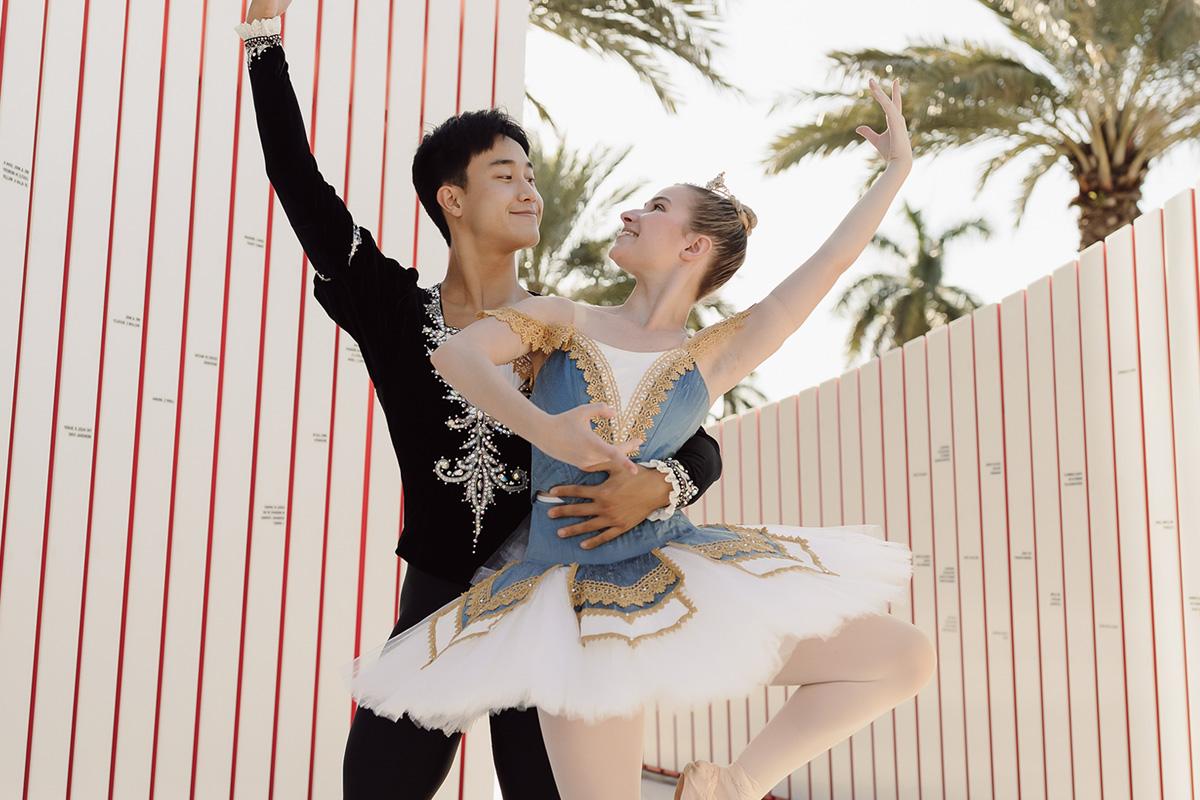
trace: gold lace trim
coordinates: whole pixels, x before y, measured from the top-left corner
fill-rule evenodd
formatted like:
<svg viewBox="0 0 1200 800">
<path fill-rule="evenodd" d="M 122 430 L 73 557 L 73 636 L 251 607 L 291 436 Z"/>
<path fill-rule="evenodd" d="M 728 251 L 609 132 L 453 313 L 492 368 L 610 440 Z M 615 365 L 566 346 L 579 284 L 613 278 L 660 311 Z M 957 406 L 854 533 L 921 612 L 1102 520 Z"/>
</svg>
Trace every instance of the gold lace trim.
<svg viewBox="0 0 1200 800">
<path fill-rule="evenodd" d="M 766 527 L 755 528 L 727 525 L 707 525 L 703 527 L 722 529 L 738 535 L 737 539 L 697 544 L 690 544 L 680 541 L 670 543 L 696 552 L 707 557 L 732 563 L 772 556 L 794 560 L 793 556 L 770 545 L 768 539 L 792 542 L 799 545 L 812 560 L 815 568 L 799 563 L 796 568 L 836 576 L 840 575 L 825 566 L 806 538 L 771 533 Z M 764 577 L 793 569 L 793 567 L 782 567 L 759 576 Z"/>
<path fill-rule="evenodd" d="M 594 641 L 613 639 L 625 642 L 631 647 L 635 647 L 641 642 L 659 637 L 678 630 L 696 614 L 696 608 L 684 591 L 685 583 L 682 572 L 676 564 L 660 549 L 651 550 L 660 560 L 662 565 L 680 577 L 673 589 L 652 608 L 627 613 L 598 609 L 589 609 L 577 613 L 577 617 L 604 613 L 623 616 L 628 619 L 634 619 L 652 611 L 658 611 L 663 604 L 672 599 L 678 599 L 687 610 L 681 618 L 666 628 L 636 636 L 631 638 L 616 632 L 608 632 L 597 634 L 581 635 L 580 640 L 582 646 Z M 573 579 L 574 574 L 573 570 L 568 579 Z"/>
<path fill-rule="evenodd" d="M 577 608 L 587 603 L 624 606 L 642 606 L 653 601 L 674 583 L 682 586 L 683 576 L 679 569 L 664 556 L 661 550 L 656 549 L 651 551 L 661 562 L 631 586 L 622 586 L 602 581 L 576 580 L 578 565 L 573 565 L 568 575 L 568 589 L 572 605 Z"/>
<path fill-rule="evenodd" d="M 557 349 L 564 349 L 573 336 L 574 328 L 569 325 L 546 323 L 511 307 L 479 311 L 476 317 L 481 319 L 488 316 L 494 317 L 508 325 L 531 350 L 549 353 Z"/>
<path fill-rule="evenodd" d="M 616 383 L 610 365 L 593 340 L 583 335 L 574 336 L 568 351 L 568 355 L 582 372 L 586 388 L 591 402 L 608 404 L 616 409 L 620 415 L 619 403 L 616 393 Z M 611 444 L 617 441 L 611 419 L 595 419 L 594 423 L 597 434 Z"/>
<path fill-rule="evenodd" d="M 477 617 L 523 599 L 531 593 L 545 573 L 538 574 L 509 585 L 494 595 L 490 594 L 492 584 L 512 566 L 510 565 L 469 589 L 464 597 L 467 619 L 472 620 Z"/>
<path fill-rule="evenodd" d="M 753 310 L 754 305 L 719 322 L 702 329 L 689 340 L 685 346 L 690 355 L 694 358 L 705 352 L 713 346 L 725 340 L 743 325 L 746 319 Z"/>
<path fill-rule="evenodd" d="M 569 325 L 549 324 L 509 307 L 480 311 L 478 317 L 493 316 L 509 325 L 532 350 L 549 353 L 557 349 L 564 349 L 582 372 L 590 401 L 612 406 L 618 412 L 615 420 L 595 420 L 596 432 L 610 444 L 644 438 L 668 393 L 678 379 L 694 367 L 698 356 L 731 335 L 742 326 L 752 307 L 701 330 L 680 347 L 663 353 L 643 374 L 626 408 L 622 407 L 615 378 L 608 360 L 594 340 Z M 532 364 L 513 363 L 521 377 L 532 378 Z"/>
<path fill-rule="evenodd" d="M 462 638 L 464 610 L 470 625 L 480 616 L 496 609 L 504 608 L 503 612 L 494 618 L 493 625 L 529 598 L 547 572 L 517 582 L 489 597 L 490 589 L 495 580 L 514 564 L 510 564 L 472 587 L 450 606 L 440 611 L 428 622 L 427 635 L 429 658 L 423 668 L 428 666 L 439 656 L 456 644 L 490 633 L 490 627 Z M 455 633 L 439 653 L 437 649 L 436 635 L 438 622 L 448 613 L 454 613 Z"/>
<path fill-rule="evenodd" d="M 601 640 L 612 639 L 623 641 L 631 647 L 635 647 L 643 641 L 656 638 L 678 630 L 695 615 L 696 609 L 692 602 L 682 590 L 681 586 L 673 590 L 664 601 L 671 599 L 678 599 L 687 610 L 683 616 L 668 627 L 631 637 L 615 632 L 607 632 L 596 634 L 581 635 L 580 640 L 582 645 Z M 599 613 L 599 610 L 590 610 L 579 616 Z M 624 616 L 628 618 L 640 616 L 641 612 Z M 657 605 L 653 610 L 658 611 Z"/>
</svg>

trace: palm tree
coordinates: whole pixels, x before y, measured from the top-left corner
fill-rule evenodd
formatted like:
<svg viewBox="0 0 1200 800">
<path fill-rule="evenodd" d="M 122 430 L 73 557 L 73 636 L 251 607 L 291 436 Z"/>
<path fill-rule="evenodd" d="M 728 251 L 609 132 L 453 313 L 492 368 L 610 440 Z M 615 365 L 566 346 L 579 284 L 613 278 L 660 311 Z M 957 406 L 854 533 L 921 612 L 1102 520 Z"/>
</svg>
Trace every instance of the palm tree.
<svg viewBox="0 0 1200 800">
<path fill-rule="evenodd" d="M 788 129 L 771 144 L 767 167 L 780 173 L 810 155 L 835 152 L 859 141 L 854 129 L 878 115 L 872 97 L 859 89 L 869 75 L 901 78 L 915 154 L 930 154 L 983 142 L 998 142 L 1004 150 L 990 159 L 979 176 L 979 189 L 1003 166 L 1021 159 L 1026 169 L 1016 207 L 1018 221 L 1038 180 L 1056 165 L 1065 165 L 1077 184 L 1081 244 L 1084 248 L 1137 217 L 1144 178 L 1154 161 L 1179 144 L 1200 138 L 1200 4 L 1193 0 L 977 0 L 997 17 L 1010 34 L 1002 46 L 952 39 L 912 44 L 898 51 L 871 49 L 830 52 L 835 77 L 841 77 L 843 90 L 801 93 L 801 98 L 845 101 L 812 122 Z"/>
<path fill-rule="evenodd" d="M 544 205 L 540 239 L 536 247 L 523 251 L 519 259 L 519 278 L 532 291 L 563 296 L 596 305 L 622 304 L 634 287 L 635 280 L 606 259 L 616 230 L 617 208 L 643 187 L 643 182 L 616 184 L 611 177 L 631 149 L 601 149 L 589 155 L 574 151 L 561 141 L 555 149 L 548 149 L 542 141 L 533 136 L 530 153 Z M 752 375 L 723 396 L 723 416 L 746 410 L 765 401 L 765 395 L 751 382 Z M 718 319 L 732 315 L 734 309 L 715 295 L 699 303 L 689 316 L 688 327 L 695 331 Z"/>
<path fill-rule="evenodd" d="M 970 233 L 989 237 L 992 231 L 984 219 L 974 219 L 960 222 L 936 235 L 930 233 L 921 212 L 906 204 L 902 207 L 915 239 L 915 247 L 909 251 L 887 236 L 877 233 L 871 244 L 906 261 L 907 271 L 902 275 L 882 271 L 869 274 L 857 280 L 839 298 L 834 311 L 856 318 L 847 342 L 847 359 L 850 363 L 861 353 L 867 340 L 871 339 L 870 352 L 875 356 L 929 332 L 933 328 L 970 313 L 982 305 L 978 299 L 962 288 L 942 284 L 945 245 Z"/>
<path fill-rule="evenodd" d="M 720 47 L 717 31 L 723 15 L 723 0 L 532 0 L 530 19 L 531 24 L 591 53 L 624 61 L 653 90 L 666 110 L 674 113 L 679 97 L 671 83 L 662 57 L 669 56 L 691 67 L 717 87 L 730 88 L 729 83 L 712 66 L 713 55 Z M 528 97 L 535 109 L 545 119 L 549 119 L 546 109 L 536 99 Z"/>
</svg>

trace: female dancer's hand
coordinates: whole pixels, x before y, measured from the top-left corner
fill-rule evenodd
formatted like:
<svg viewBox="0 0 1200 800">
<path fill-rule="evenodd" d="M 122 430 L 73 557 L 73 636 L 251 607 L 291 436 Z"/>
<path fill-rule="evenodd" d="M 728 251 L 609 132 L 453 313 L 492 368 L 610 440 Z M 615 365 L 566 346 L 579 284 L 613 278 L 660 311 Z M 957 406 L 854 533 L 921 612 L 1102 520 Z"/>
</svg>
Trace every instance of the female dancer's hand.
<svg viewBox="0 0 1200 800">
<path fill-rule="evenodd" d="M 893 162 L 911 163 L 913 158 L 910 141 L 902 111 L 902 104 L 898 79 L 892 81 L 890 98 L 875 80 L 871 78 L 868 88 L 884 110 L 887 127 L 881 135 L 865 124 L 856 128 L 856 132 L 870 142 L 889 164 Z"/>
<path fill-rule="evenodd" d="M 282 15 L 293 0 L 252 0 L 251 4 L 247 12 L 246 22 L 252 22 L 257 19 L 266 19 Z"/>
<path fill-rule="evenodd" d="M 643 440 L 631 440 L 615 446 L 607 443 L 592 429 L 590 422 L 594 419 L 612 419 L 616 412 L 606 404 L 591 403 L 549 417 L 550 421 L 544 433 L 534 443 L 544 452 L 554 458 L 582 468 L 608 461 L 616 462 L 620 467 L 636 474 L 638 467 L 627 456 L 641 444 Z"/>
</svg>

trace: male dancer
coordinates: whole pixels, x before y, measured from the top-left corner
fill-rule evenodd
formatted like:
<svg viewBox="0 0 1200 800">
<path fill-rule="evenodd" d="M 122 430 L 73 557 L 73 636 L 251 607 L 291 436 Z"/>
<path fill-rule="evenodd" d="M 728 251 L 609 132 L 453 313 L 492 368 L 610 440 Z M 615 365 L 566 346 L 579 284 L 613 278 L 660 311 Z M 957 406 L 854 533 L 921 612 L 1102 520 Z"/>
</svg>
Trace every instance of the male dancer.
<svg viewBox="0 0 1200 800">
<path fill-rule="evenodd" d="M 396 553 L 408 562 L 394 636 L 466 590 L 473 574 L 528 514 L 529 444 L 469 404 L 434 371 L 427 356 L 455 330 L 472 323 L 480 310 L 513 304 L 530 296 L 516 281 L 515 253 L 537 243 L 542 204 L 534 184 L 526 135 L 517 123 L 498 110 L 453 116 L 424 138 L 413 161 L 413 179 L 420 201 L 450 246 L 448 269 L 443 283 L 424 289 L 417 286 L 417 273 L 380 253 L 370 231 L 356 223 L 335 190 L 324 181 L 311 154 L 302 115 L 290 81 L 277 20 L 291 0 L 254 0 L 239 33 L 243 39 L 267 174 L 315 273 L 314 296 L 334 321 L 357 341 L 387 421 L 403 478 L 406 518 Z M 634 474 L 610 467 L 608 481 L 597 487 L 559 487 L 555 493 L 587 499 L 571 506 L 571 535 L 601 531 L 581 546 L 588 547 L 615 537 L 662 508 L 692 501 L 720 475 L 720 453 L 712 438 L 700 431 L 670 460 Z M 458 738 L 419 728 L 406 718 L 395 722 L 361 709 L 354 715 L 342 767 L 345 798 L 429 798 L 439 789 L 453 761 Z M 491 717 L 493 754 L 500 786 L 506 797 L 540 800 L 558 798 L 535 710 L 509 711 Z M 529 363 L 503 368 L 514 384 L 528 386 Z M 487 664 L 480 664 L 480 680 L 487 680 Z"/>
</svg>

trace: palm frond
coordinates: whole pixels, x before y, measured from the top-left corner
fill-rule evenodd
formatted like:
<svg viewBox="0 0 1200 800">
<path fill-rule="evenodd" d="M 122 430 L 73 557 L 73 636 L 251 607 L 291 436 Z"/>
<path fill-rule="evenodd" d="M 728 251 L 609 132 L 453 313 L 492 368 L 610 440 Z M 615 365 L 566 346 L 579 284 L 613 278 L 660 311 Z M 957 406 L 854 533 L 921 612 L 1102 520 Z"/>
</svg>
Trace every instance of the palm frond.
<svg viewBox="0 0 1200 800">
<path fill-rule="evenodd" d="M 1021 188 L 1014 206 L 1014 212 L 1015 218 L 1018 223 L 1023 219 L 1029 198 L 1037 184 L 1045 174 L 1059 162 L 1060 156 L 1056 153 L 1047 153 L 1033 163 L 1021 182 Z"/>
<path fill-rule="evenodd" d="M 961 222 L 944 231 L 937 239 L 943 245 L 967 235 L 976 234 L 985 239 L 990 237 L 993 231 L 987 221 L 981 218 Z"/>
<path fill-rule="evenodd" d="M 669 57 L 688 65 L 718 88 L 731 89 L 731 84 L 714 68 L 713 59 L 722 46 L 718 31 L 724 16 L 724 4 L 718 0 L 689 0 L 682 2 L 667 0 L 533 0 L 530 15 L 532 25 L 592 53 L 624 61 L 650 87 L 668 111 L 675 112 L 679 97 L 669 80 L 663 57 Z"/>
</svg>

